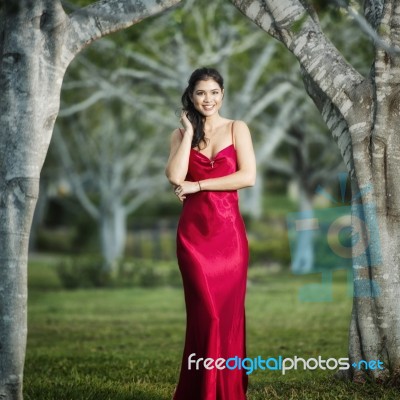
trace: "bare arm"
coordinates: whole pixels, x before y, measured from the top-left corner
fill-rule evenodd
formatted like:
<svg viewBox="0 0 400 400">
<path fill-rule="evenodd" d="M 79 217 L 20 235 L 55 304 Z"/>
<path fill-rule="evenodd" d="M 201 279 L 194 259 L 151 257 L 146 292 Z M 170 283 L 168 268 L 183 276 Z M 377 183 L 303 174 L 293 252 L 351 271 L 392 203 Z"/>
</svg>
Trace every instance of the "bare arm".
<svg viewBox="0 0 400 400">
<path fill-rule="evenodd" d="M 184 180 L 187 174 L 192 138 L 193 135 L 187 131 L 184 132 L 183 137 L 179 129 L 173 131 L 171 138 L 171 142 L 170 153 L 166 168 L 165 173 L 169 181 L 172 185 L 177 186 L 181 184 Z"/>
<path fill-rule="evenodd" d="M 178 198 L 182 201 L 186 198 L 185 194 L 195 193 L 201 190 L 204 191 L 221 191 L 236 190 L 254 185 L 256 176 L 256 162 L 250 132 L 246 124 L 242 121 L 237 121 L 235 124 L 235 140 L 238 166 L 238 170 L 231 174 L 222 177 L 206 179 L 198 182 L 183 181 L 178 187 Z"/>
<path fill-rule="evenodd" d="M 176 187 L 180 185 L 184 180 L 187 174 L 192 141 L 193 137 L 193 127 L 186 115 L 186 112 L 182 111 L 180 121 L 184 128 L 183 132 L 179 129 L 174 130 L 171 137 L 171 143 L 170 154 L 165 171 L 165 173 L 170 183 Z"/>
</svg>

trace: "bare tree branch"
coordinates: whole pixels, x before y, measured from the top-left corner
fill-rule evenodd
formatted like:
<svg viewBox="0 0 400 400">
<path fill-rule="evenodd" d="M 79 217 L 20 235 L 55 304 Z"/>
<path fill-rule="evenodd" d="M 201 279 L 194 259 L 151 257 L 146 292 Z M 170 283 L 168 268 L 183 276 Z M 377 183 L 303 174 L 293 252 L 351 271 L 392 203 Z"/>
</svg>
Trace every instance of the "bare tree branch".
<svg viewBox="0 0 400 400">
<path fill-rule="evenodd" d="M 69 52 L 75 55 L 93 41 L 113 32 L 126 28 L 134 24 L 151 15 L 154 15 L 166 9 L 179 3 L 181 0 L 102 0 L 78 10 L 74 11 L 70 16 L 70 27 L 67 46 Z"/>
<path fill-rule="evenodd" d="M 99 211 L 93 202 L 89 199 L 83 186 L 81 177 L 77 175 L 74 169 L 75 168 L 72 160 L 71 159 L 69 151 L 67 150 L 67 146 L 58 127 L 56 125 L 54 132 L 54 141 L 59 151 L 60 158 L 68 177 L 70 182 L 73 187 L 74 191 L 80 202 L 84 208 L 93 219 L 97 220 L 99 217 Z"/>
<path fill-rule="evenodd" d="M 349 110 L 353 105 L 356 88 L 365 80 L 352 66 L 348 64 L 341 54 L 323 33 L 319 24 L 310 12 L 311 6 L 306 9 L 299 0 L 278 1 L 274 0 L 231 0 L 235 6 L 264 30 L 283 43 L 298 59 L 303 68 L 318 85 L 324 88 L 324 91 L 329 98 L 344 115 L 348 115 Z"/>
<path fill-rule="evenodd" d="M 379 26 L 382 16 L 383 12 L 384 0 L 364 0 L 364 14 L 366 19 L 371 26 L 375 29 Z"/>
<path fill-rule="evenodd" d="M 343 0 L 335 0 L 339 7 L 345 9 L 349 16 L 357 22 L 362 31 L 366 34 L 375 42 L 377 47 L 382 49 L 394 55 L 400 53 L 400 48 L 393 46 L 386 34 L 387 29 L 380 29 L 381 35 L 375 30 L 381 25 L 384 8 L 382 0 L 369 0 L 365 2 L 364 11 L 365 17 L 358 12 L 354 7 L 348 4 Z"/>
</svg>

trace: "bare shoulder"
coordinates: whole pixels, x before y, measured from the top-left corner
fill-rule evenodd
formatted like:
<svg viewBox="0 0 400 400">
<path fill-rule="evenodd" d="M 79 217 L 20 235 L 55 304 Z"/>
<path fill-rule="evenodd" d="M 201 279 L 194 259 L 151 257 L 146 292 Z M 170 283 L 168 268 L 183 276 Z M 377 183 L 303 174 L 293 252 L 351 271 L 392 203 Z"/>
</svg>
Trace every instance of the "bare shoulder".
<svg viewBox="0 0 400 400">
<path fill-rule="evenodd" d="M 247 124 L 244 121 L 238 120 L 234 122 L 234 144 L 236 151 L 239 169 L 243 168 L 247 168 L 254 171 L 256 165 L 254 149 L 251 136 L 250 131 Z"/>
<path fill-rule="evenodd" d="M 249 130 L 248 126 L 245 121 L 239 120 L 233 120 L 233 126 L 235 131 L 247 130 L 247 131 Z"/>
<path fill-rule="evenodd" d="M 234 120 L 233 123 L 233 131 L 235 139 L 239 139 L 245 137 L 249 138 L 250 136 L 250 131 L 248 126 L 244 121 L 240 120 Z"/>
</svg>

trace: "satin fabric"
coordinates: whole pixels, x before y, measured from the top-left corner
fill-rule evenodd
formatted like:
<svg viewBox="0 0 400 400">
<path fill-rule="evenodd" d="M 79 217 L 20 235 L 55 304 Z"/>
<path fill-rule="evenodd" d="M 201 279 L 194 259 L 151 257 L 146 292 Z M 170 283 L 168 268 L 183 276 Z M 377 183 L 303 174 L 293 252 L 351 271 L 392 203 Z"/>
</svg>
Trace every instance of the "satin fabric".
<svg viewBox="0 0 400 400">
<path fill-rule="evenodd" d="M 188 195 L 184 201 L 177 231 L 177 258 L 183 281 L 186 310 L 186 330 L 185 343 L 179 379 L 174 395 L 173 400 L 245 400 L 248 382 L 248 376 L 243 369 L 206 369 L 202 363 L 197 370 L 195 363 L 188 367 L 188 357 L 194 352 L 193 361 L 201 358 L 226 359 L 237 356 L 242 359 L 246 357 L 245 320 L 245 298 L 248 262 L 249 257 L 248 244 L 244 223 L 239 211 L 237 190 L 230 191 L 202 191 Z M 186 180 L 196 181 L 225 176 L 237 170 L 236 152 L 233 143 L 219 152 L 212 160 L 194 149 L 191 150 Z"/>
</svg>

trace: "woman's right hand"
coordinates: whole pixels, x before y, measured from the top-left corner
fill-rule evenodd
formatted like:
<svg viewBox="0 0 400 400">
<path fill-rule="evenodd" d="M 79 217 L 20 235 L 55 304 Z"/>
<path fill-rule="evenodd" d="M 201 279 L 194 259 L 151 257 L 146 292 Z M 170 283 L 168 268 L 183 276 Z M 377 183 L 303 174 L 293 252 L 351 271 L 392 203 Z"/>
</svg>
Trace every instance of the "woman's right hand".
<svg viewBox="0 0 400 400">
<path fill-rule="evenodd" d="M 174 185 L 174 190 L 175 194 L 182 203 L 186 198 L 186 195 L 199 192 L 201 189 L 200 183 L 198 182 L 189 181 L 185 181 L 178 185 Z"/>
<path fill-rule="evenodd" d="M 188 133 L 193 135 L 193 127 L 190 121 L 187 116 L 187 112 L 184 110 L 182 110 L 181 114 L 180 121 L 182 125 L 185 130 L 185 133 Z"/>
</svg>

